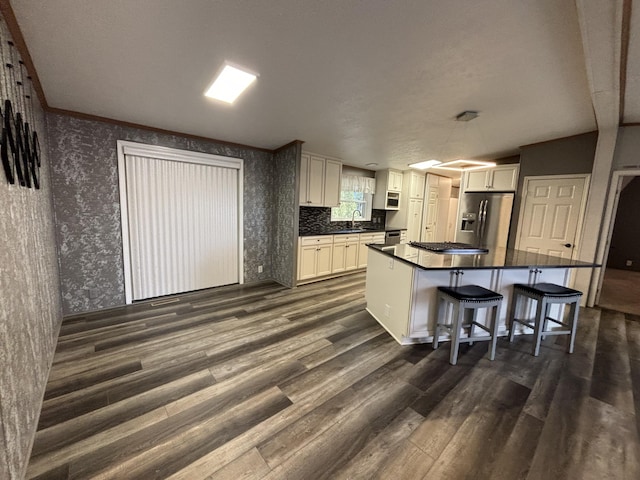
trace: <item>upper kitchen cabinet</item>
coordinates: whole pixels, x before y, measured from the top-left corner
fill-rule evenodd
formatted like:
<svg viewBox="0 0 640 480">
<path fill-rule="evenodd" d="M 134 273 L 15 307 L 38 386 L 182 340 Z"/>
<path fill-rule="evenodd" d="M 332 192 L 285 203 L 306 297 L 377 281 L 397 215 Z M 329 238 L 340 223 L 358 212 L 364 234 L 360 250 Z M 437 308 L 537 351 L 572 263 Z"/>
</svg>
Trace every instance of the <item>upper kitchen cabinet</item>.
<svg viewBox="0 0 640 480">
<path fill-rule="evenodd" d="M 515 164 L 507 164 L 494 167 L 489 169 L 475 170 L 463 173 L 461 184 L 463 191 L 475 192 L 484 191 L 515 191 L 518 183 L 519 165 Z"/>
<path fill-rule="evenodd" d="M 373 209 L 395 210 L 399 210 L 400 197 L 403 181 L 403 172 L 395 170 L 381 170 L 376 172 L 376 193 L 373 198 Z"/>
<path fill-rule="evenodd" d="M 399 171 L 388 170 L 388 186 L 387 190 L 392 191 L 399 192 L 402 190 L 403 178 L 403 173 Z"/>
<path fill-rule="evenodd" d="M 302 153 L 301 158 L 300 181 L 300 206 L 331 207 L 338 206 L 340 202 L 340 185 L 342 169 L 342 163 L 338 160 L 332 159 L 309 153 Z"/>
<path fill-rule="evenodd" d="M 408 194 L 409 198 L 416 199 L 424 199 L 425 193 L 425 184 L 426 178 L 424 174 L 422 173 L 412 171 L 408 171 L 404 173 L 403 183 Z"/>
</svg>

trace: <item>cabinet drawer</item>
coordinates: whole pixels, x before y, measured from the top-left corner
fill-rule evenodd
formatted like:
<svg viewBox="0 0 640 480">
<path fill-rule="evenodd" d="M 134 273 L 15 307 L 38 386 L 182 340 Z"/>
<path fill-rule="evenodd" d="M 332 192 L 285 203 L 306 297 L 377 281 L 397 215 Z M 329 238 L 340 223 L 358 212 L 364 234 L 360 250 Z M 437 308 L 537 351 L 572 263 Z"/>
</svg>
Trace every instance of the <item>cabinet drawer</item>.
<svg viewBox="0 0 640 480">
<path fill-rule="evenodd" d="M 333 240 L 333 244 L 352 242 L 357 242 L 361 239 L 359 234 L 341 234 L 339 235 L 334 235 Z"/>
<path fill-rule="evenodd" d="M 381 233 L 365 234 L 360 234 L 360 242 L 369 243 L 384 243 L 385 237 L 385 233 L 383 232 L 379 232 Z"/>
<path fill-rule="evenodd" d="M 323 235 L 325 236 L 301 237 L 300 238 L 300 245 L 304 246 L 319 245 L 325 245 L 333 243 L 333 235 Z"/>
</svg>

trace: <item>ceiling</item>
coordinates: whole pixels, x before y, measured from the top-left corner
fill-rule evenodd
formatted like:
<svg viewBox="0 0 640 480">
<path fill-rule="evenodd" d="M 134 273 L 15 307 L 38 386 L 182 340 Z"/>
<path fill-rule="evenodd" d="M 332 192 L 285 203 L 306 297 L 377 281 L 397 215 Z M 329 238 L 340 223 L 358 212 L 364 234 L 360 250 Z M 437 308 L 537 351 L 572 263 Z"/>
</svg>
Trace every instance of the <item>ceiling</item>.
<svg viewBox="0 0 640 480">
<path fill-rule="evenodd" d="M 405 169 L 409 163 L 430 159 L 497 158 L 517 153 L 519 146 L 595 130 L 597 126 L 587 69 L 592 67 L 584 53 L 578 9 L 574 0 L 447 0 L 350 1 L 284 0 L 254 1 L 245 0 L 12 0 L 11 4 L 30 53 L 49 106 L 178 132 L 271 149 L 297 139 L 305 141 L 305 150 L 340 158 L 349 165 L 379 164 L 374 169 L 390 167 Z M 232 107 L 204 97 L 203 93 L 225 60 L 239 64 L 259 73 L 259 78 Z M 624 121 L 640 122 L 640 76 L 640 56 L 639 17 L 639 12 L 631 13 Z M 464 110 L 477 110 L 481 115 L 470 123 L 456 122 L 454 117 Z"/>
</svg>

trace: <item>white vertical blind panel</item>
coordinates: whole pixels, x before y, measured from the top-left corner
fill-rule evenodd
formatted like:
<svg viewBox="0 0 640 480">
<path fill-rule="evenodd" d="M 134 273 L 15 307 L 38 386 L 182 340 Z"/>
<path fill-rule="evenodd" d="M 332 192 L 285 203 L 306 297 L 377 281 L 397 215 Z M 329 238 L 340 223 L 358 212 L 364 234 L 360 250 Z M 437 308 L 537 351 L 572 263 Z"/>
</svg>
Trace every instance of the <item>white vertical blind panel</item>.
<svg viewBox="0 0 640 480">
<path fill-rule="evenodd" d="M 129 213 L 129 227 L 133 299 L 137 300 L 188 291 L 235 283 L 239 281 L 238 258 L 238 171 L 234 169 L 193 163 L 162 160 L 126 154 L 127 198 Z"/>
</svg>

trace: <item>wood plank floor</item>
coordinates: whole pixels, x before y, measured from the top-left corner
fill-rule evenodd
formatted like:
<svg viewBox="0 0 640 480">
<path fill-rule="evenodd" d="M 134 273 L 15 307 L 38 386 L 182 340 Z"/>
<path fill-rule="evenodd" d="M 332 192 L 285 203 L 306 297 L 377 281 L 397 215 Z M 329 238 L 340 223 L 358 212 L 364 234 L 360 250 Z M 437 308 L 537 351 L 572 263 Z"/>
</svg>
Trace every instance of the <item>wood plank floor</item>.
<svg viewBox="0 0 640 480">
<path fill-rule="evenodd" d="M 360 273 L 289 290 L 272 283 L 225 287 L 64 320 L 43 406 L 27 477 L 39 479 L 404 479 L 640 479 L 640 324 L 637 317 L 603 309 L 582 309 L 575 354 L 564 354 L 565 337 L 548 337 L 538 358 L 530 356 L 530 338 L 519 338 L 511 345 L 501 338 L 495 362 L 486 359 L 486 342 L 462 349 L 458 366 L 448 365 L 449 343 L 434 352 L 430 345 L 398 346 L 364 309 L 364 275 Z"/>
</svg>

